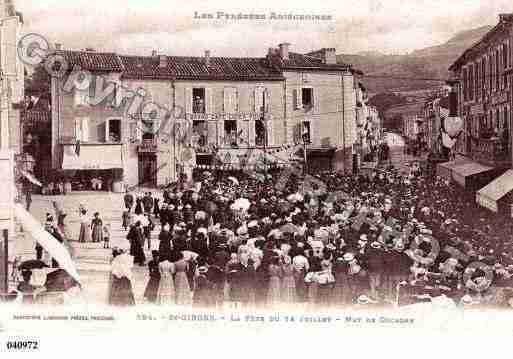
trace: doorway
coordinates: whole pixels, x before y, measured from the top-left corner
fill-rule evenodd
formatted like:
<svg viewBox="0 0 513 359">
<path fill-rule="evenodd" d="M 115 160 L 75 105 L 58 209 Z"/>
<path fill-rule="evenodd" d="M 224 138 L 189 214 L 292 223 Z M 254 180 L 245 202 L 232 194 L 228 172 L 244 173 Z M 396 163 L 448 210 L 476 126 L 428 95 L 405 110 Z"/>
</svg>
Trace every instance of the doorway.
<svg viewBox="0 0 513 359">
<path fill-rule="evenodd" d="M 157 187 L 157 161 L 156 154 L 139 154 L 138 172 L 139 186 L 146 187 Z"/>
</svg>

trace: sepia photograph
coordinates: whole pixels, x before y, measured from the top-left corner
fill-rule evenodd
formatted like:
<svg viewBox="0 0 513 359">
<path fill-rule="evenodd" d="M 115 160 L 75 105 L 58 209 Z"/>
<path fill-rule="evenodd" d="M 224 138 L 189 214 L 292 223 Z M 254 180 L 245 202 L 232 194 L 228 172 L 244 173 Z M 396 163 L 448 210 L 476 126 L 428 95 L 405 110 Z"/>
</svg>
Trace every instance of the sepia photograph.
<svg viewBox="0 0 513 359">
<path fill-rule="evenodd" d="M 513 3 L 509 1 L 343 0 L 314 4 L 301 1 L 241 3 L 233 1 L 126 1 L 0 0 L 0 338 L 0 352 L 37 352 L 44 340 L 26 338 L 51 333 L 137 333 L 216 332 L 285 333 L 289 330 L 313 333 L 321 327 L 336 338 L 337 332 L 410 332 L 427 330 L 435 333 L 494 332 L 510 335 L 513 316 Z"/>
</svg>

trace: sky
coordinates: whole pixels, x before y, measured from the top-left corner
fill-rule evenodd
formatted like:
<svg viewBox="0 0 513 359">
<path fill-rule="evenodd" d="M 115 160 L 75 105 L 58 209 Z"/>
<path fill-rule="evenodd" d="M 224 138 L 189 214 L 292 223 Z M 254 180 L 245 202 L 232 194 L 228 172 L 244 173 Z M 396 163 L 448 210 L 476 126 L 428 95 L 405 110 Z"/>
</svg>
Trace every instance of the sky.
<svg viewBox="0 0 513 359">
<path fill-rule="evenodd" d="M 153 49 L 165 54 L 199 56 L 209 49 L 212 56 L 264 56 L 269 48 L 283 42 L 291 43 L 291 51 L 307 52 L 324 47 L 335 47 L 338 53 L 355 53 L 365 51 L 377 51 L 388 54 L 403 54 L 418 49 L 443 43 L 459 31 L 497 23 L 499 13 L 513 13 L 513 0 L 323 0 L 318 2 L 297 0 L 252 0 L 250 5 L 243 5 L 241 0 L 217 0 L 215 5 L 209 0 L 13 0 L 18 11 L 23 13 L 25 22 L 24 33 L 34 32 L 44 36 L 52 43 L 62 43 L 64 48 L 73 49 L 94 48 L 98 51 L 113 51 L 123 54 L 150 55 Z M 330 15 L 332 20 L 318 21 L 270 20 L 271 12 L 278 14 L 312 15 Z M 233 14 L 265 14 L 266 20 L 243 20 L 217 19 L 217 12 Z M 214 19 L 196 19 L 195 14 L 213 14 Z"/>
</svg>

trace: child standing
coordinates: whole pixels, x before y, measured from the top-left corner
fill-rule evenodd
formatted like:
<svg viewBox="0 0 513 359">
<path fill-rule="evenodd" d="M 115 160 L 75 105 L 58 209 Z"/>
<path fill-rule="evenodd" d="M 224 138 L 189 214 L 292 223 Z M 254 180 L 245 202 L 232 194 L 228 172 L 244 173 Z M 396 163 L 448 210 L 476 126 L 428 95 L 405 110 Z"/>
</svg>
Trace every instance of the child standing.
<svg viewBox="0 0 513 359">
<path fill-rule="evenodd" d="M 122 226 L 126 232 L 127 229 L 130 225 L 130 213 L 128 210 L 124 210 L 122 216 Z"/>
<path fill-rule="evenodd" d="M 105 224 L 107 225 L 103 226 L 103 237 L 104 247 L 102 247 L 106 249 L 110 248 L 110 224 Z"/>
</svg>

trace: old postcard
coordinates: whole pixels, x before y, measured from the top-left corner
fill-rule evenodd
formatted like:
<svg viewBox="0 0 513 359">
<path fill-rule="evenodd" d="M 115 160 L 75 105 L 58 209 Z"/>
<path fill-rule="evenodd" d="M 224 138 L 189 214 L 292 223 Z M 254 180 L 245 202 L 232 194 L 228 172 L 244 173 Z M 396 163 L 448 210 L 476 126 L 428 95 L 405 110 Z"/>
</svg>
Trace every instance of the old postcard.
<svg viewBox="0 0 513 359">
<path fill-rule="evenodd" d="M 358 343 L 372 335 L 406 337 L 420 332 L 448 336 L 470 333 L 479 336 L 512 334 L 513 292 L 513 4 L 509 1 L 342 0 L 318 3 L 302 1 L 262 1 L 249 4 L 234 1 L 88 0 L 0 0 L 0 346 L 0 353 L 37 353 L 55 346 L 55 336 L 92 337 L 73 349 L 86 352 L 119 336 L 124 350 L 151 349 L 126 339 L 144 333 L 156 338 L 185 336 L 194 350 L 199 336 L 210 335 L 200 347 L 215 349 L 217 336 L 239 343 L 238 336 L 257 336 L 286 347 L 309 336 L 329 348 L 340 336 Z"/>
</svg>

